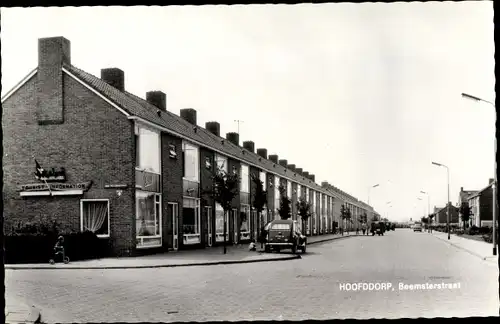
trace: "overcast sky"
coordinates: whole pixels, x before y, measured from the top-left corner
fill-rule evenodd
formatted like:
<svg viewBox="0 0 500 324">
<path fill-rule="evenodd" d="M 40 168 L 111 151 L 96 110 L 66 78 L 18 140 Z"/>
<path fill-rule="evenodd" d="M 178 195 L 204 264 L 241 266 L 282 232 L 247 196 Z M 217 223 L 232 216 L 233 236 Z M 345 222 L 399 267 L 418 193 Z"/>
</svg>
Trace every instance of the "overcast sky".
<svg viewBox="0 0 500 324">
<path fill-rule="evenodd" d="M 462 99 L 461 92 L 467 92 L 491 101 L 495 101 L 493 2 L 466 2 L 327 4 L 219 6 L 36 8 L 2 9 L 2 96 L 37 65 L 37 38 L 63 36 L 71 41 L 72 64 L 99 77 L 101 68 L 117 67 L 125 71 L 125 89 L 144 98 L 147 91 L 161 90 L 167 93 L 167 109 L 177 114 L 181 108 L 196 108 L 199 126 L 213 120 L 221 122 L 221 134 L 238 130 L 235 119 L 244 120 L 240 127 L 240 141 L 253 140 L 258 148 L 262 147 L 315 175 L 318 183 L 325 180 L 366 202 L 369 186 L 381 184 L 371 191 L 370 202 L 378 212 L 394 220 L 406 220 L 422 216 L 428 204 L 417 200 L 421 190 L 430 192 L 430 205 L 444 206 L 447 199 L 446 169 L 431 165 L 432 160 L 450 167 L 450 199 L 456 205 L 460 189 L 482 189 L 494 175 L 494 149 L 495 111 L 491 106 Z"/>
</svg>

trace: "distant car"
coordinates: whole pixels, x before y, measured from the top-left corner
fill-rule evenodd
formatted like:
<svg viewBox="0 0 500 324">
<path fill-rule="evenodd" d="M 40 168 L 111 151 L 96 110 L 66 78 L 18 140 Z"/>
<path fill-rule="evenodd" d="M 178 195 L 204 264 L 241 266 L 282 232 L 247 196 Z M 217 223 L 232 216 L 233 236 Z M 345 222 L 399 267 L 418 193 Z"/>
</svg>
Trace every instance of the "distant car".
<svg viewBox="0 0 500 324">
<path fill-rule="evenodd" d="M 413 226 L 413 231 L 415 232 L 417 231 L 422 232 L 422 225 L 419 223 L 415 223 Z"/>
<path fill-rule="evenodd" d="M 285 249 L 291 249 L 292 253 L 296 253 L 299 248 L 302 253 L 306 253 L 307 237 L 301 233 L 297 221 L 289 220 L 274 220 L 267 224 L 264 230 L 266 235 L 265 244 L 265 252 L 270 252 L 275 249 L 278 252 Z"/>
</svg>

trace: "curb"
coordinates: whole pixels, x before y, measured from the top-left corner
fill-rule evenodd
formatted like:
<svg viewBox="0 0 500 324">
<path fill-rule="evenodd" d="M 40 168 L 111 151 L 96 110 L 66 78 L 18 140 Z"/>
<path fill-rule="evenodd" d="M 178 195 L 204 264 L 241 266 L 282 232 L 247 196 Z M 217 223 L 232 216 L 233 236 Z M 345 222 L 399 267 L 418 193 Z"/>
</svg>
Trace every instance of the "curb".
<svg viewBox="0 0 500 324">
<path fill-rule="evenodd" d="M 347 238 L 352 237 L 358 236 L 362 236 L 364 235 L 348 235 L 336 237 L 322 240 L 315 241 L 313 242 L 307 243 L 307 245 L 311 245 L 319 243 L 322 243 L 334 240 Z"/>
<path fill-rule="evenodd" d="M 293 255 L 291 256 L 287 256 L 268 258 L 264 259 L 242 260 L 235 260 L 215 261 L 203 262 L 180 264 L 147 265 L 127 266 L 103 266 L 87 267 L 81 266 L 77 267 L 51 266 L 30 267 L 14 266 L 5 265 L 5 269 L 18 270 L 48 270 L 52 269 L 65 270 L 75 270 L 94 269 L 98 270 L 111 269 L 131 269 L 154 268 L 163 268 L 182 267 L 205 266 L 233 264 L 255 263 L 259 262 L 280 261 L 285 261 L 303 258 L 299 255 Z"/>
<path fill-rule="evenodd" d="M 488 259 L 492 258 L 488 256 L 486 256 L 486 257 L 471 251 L 467 249 L 457 245 L 451 242 L 446 239 L 443 239 L 435 235 L 432 235 L 432 233 L 428 233 L 430 234 L 434 237 L 444 242 L 448 243 L 448 244 L 466 252 L 479 258 L 484 261 L 489 261 Z"/>
</svg>

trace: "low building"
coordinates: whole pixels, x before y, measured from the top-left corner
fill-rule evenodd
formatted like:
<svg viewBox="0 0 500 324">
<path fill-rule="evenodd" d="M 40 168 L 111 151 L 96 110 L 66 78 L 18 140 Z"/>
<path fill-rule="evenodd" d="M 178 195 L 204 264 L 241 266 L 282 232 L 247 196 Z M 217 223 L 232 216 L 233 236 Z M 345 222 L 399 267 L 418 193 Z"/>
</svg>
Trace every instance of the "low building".
<svg viewBox="0 0 500 324">
<path fill-rule="evenodd" d="M 493 191 L 492 184 L 494 183 L 494 179 L 489 179 L 489 183 L 486 187 L 467 197 L 467 201 L 471 210 L 471 216 L 469 222 L 470 226 L 474 225 L 478 227 L 486 226 L 488 227 L 492 227 L 493 213 Z"/>
<path fill-rule="evenodd" d="M 433 224 L 436 225 L 446 225 L 448 222 L 447 208 L 446 206 L 444 207 L 434 207 L 434 212 L 431 214 L 434 216 L 433 220 Z M 449 219 L 450 225 L 459 225 L 459 214 L 458 216 L 459 209 L 451 204 L 452 203 L 449 203 L 449 207 L 450 215 Z"/>
<path fill-rule="evenodd" d="M 319 186 L 314 175 L 267 152 L 265 148 L 255 149 L 254 141 L 246 141 L 240 144 L 239 133 L 228 133 L 221 138 L 219 122 L 207 122 L 204 127 L 197 124 L 197 111 L 191 108 L 181 109 L 179 117 L 168 110 L 165 92 L 148 91 L 143 99 L 126 91 L 124 72 L 117 68 L 102 69 L 100 78 L 75 67 L 71 61 L 70 41 L 62 37 L 40 39 L 38 45 L 38 66 L 2 98 L 4 194 L 4 232 L 9 233 L 15 224 L 43 216 L 57 221 L 68 231 L 90 230 L 108 242 L 115 256 L 129 256 L 144 251 L 163 251 L 214 246 L 224 241 L 224 222 L 228 224 L 227 240 L 233 244 L 256 238 L 263 224 L 278 217 L 279 197 L 277 186 L 283 185 L 292 201 L 292 217 L 297 220 L 296 201 L 302 197 L 312 202 L 314 215 L 309 220 L 305 231 L 312 236 L 330 232 L 333 220 L 340 220 L 340 206 L 345 205 L 352 211 L 353 219 L 364 212 L 375 213 L 372 208 L 334 186 Z M 241 180 L 237 196 L 232 202 L 232 209 L 226 217 L 211 193 L 213 172 L 217 169 L 238 174 Z M 263 214 L 258 216 L 252 205 L 256 185 L 250 178 L 261 179 L 268 198 Z"/>
</svg>

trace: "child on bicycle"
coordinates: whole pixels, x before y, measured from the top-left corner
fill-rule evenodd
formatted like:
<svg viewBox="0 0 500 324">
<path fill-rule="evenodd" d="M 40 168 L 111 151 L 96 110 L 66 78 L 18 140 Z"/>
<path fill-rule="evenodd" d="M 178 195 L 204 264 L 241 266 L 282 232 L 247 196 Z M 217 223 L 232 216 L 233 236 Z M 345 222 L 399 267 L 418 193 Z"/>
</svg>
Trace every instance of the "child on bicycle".
<svg viewBox="0 0 500 324">
<path fill-rule="evenodd" d="M 55 256 L 62 255 L 63 260 L 65 256 L 64 243 L 64 238 L 63 236 L 59 236 L 57 241 L 54 247 Z"/>
</svg>

